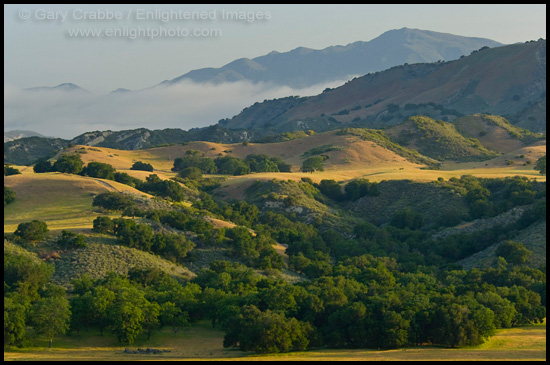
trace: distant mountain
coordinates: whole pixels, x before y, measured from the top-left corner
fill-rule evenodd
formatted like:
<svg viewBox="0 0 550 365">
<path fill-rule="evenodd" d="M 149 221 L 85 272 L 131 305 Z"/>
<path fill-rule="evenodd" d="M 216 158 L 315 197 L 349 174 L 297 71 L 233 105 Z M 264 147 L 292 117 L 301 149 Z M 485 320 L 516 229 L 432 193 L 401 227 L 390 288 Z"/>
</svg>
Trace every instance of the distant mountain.
<svg viewBox="0 0 550 365">
<path fill-rule="evenodd" d="M 282 53 L 274 51 L 266 55 L 251 59 L 243 58 L 234 61 L 220 68 L 205 68 L 191 71 L 179 77 L 160 83 L 170 85 L 186 80 L 202 83 L 207 82 L 218 83 L 248 80 L 254 82 L 268 82 L 279 85 L 287 85 L 293 87 L 305 87 L 324 82 L 339 80 L 355 75 L 359 75 L 384 70 L 397 65 L 452 60 L 485 46 L 498 47 L 501 43 L 489 39 L 468 37 L 417 29 L 402 28 L 397 30 L 391 30 L 368 42 L 359 41 L 343 46 L 333 46 L 320 50 L 301 47 Z"/>
<path fill-rule="evenodd" d="M 70 140 L 57 138 L 35 137 L 28 137 L 10 141 L 4 143 L 4 162 L 19 165 L 26 165 L 34 163 L 37 159 L 51 158 L 60 150 L 71 144 L 105 147 L 127 150 L 134 150 L 158 146 L 162 146 L 193 141 L 204 141 L 228 143 L 242 142 L 254 138 L 255 134 L 242 130 L 228 130 L 216 124 L 208 127 L 191 129 L 187 131 L 175 128 L 159 130 L 150 130 L 145 128 L 117 131 L 96 131 L 84 133 Z"/>
<path fill-rule="evenodd" d="M 235 130 L 229 130 L 217 125 L 201 128 L 195 128 L 188 131 L 176 128 L 171 128 L 159 130 L 151 130 L 144 128 L 140 128 L 131 130 L 115 131 L 97 131 L 84 133 L 67 142 L 72 144 L 106 147 L 128 150 L 132 150 L 192 141 L 204 141 L 229 143 L 240 142 L 251 139 L 251 135 L 245 131 Z"/>
<path fill-rule="evenodd" d="M 23 89 L 26 91 L 54 91 L 75 92 L 89 93 L 91 92 L 75 84 L 71 83 L 63 83 L 56 86 L 51 87 L 47 86 L 45 86 L 29 88 Z"/>
<path fill-rule="evenodd" d="M 110 94 L 122 94 L 127 93 L 132 91 L 129 89 L 122 88 L 118 88 L 118 89 L 111 91 Z"/>
<path fill-rule="evenodd" d="M 5 132 L 4 133 L 4 143 L 7 142 L 22 138 L 34 136 L 48 138 L 43 135 L 37 132 L 25 130 L 13 130 Z"/>
<path fill-rule="evenodd" d="M 485 48 L 454 61 L 402 65 L 380 72 L 372 73 L 356 78 L 337 88 L 327 89 L 317 96 L 305 97 L 290 97 L 257 103 L 245 109 L 239 114 L 230 119 L 221 120 L 219 125 L 231 129 L 246 129 L 250 131 L 261 131 L 265 134 L 311 129 L 319 131 L 351 125 L 381 128 L 397 124 L 414 115 L 426 115 L 435 119 L 452 120 L 458 116 L 477 113 L 502 115 L 516 126 L 536 132 L 546 131 L 546 39 L 493 48 Z"/>
</svg>

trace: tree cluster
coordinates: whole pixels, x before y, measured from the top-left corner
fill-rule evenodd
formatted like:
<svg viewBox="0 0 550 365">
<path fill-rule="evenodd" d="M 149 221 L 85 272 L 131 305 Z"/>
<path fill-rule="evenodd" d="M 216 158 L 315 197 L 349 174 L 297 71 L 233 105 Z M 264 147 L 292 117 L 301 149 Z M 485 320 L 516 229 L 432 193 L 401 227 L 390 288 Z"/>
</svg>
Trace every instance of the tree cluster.
<svg viewBox="0 0 550 365">
<path fill-rule="evenodd" d="M 117 218 L 113 219 L 103 216 L 99 216 L 93 222 L 93 232 L 112 234 L 116 236 L 118 244 L 156 254 L 168 260 L 175 262 L 181 262 L 195 246 L 194 242 L 187 240 L 183 234 L 154 232 L 153 228 L 149 225 L 142 223 L 137 223 L 132 219 Z"/>
<path fill-rule="evenodd" d="M 216 173 L 230 175 L 245 175 L 254 172 L 290 172 L 291 166 L 277 157 L 272 157 L 262 154 L 256 155 L 252 154 L 247 156 L 245 160 L 229 156 L 218 157 L 214 159 L 206 157 L 203 153 L 193 150 L 187 150 L 184 157 L 176 158 L 172 170 L 178 172 L 191 168 L 197 168 L 204 174 L 212 174 Z"/>
<path fill-rule="evenodd" d="M 176 201 L 181 201 L 185 199 L 186 195 L 184 188 L 177 182 L 170 180 L 161 180 L 156 174 L 152 174 L 147 177 L 145 181 L 132 177 L 126 173 L 118 172 L 109 164 L 98 162 L 90 162 L 84 167 L 79 154 L 64 154 L 52 165 L 50 161 L 44 160 L 37 162 L 34 167 L 35 173 L 54 172 L 61 172 L 111 180 L 132 186 L 139 190 Z M 138 161 L 132 166 L 134 170 L 152 171 L 152 165 Z"/>
<path fill-rule="evenodd" d="M 151 164 L 140 161 L 138 161 L 134 163 L 130 169 L 133 170 L 148 171 L 153 172 L 154 169 L 152 165 Z"/>
<path fill-rule="evenodd" d="M 8 176 L 12 175 L 21 174 L 21 173 L 18 169 L 11 166 L 10 164 L 4 163 L 4 176 Z"/>
<path fill-rule="evenodd" d="M 65 333 L 68 329 L 71 313 L 68 300 L 64 289 L 48 282 L 54 270 L 50 265 L 21 254 L 4 252 L 4 345 L 26 346 L 29 342 L 28 330 L 31 326 L 36 333 L 45 335 L 49 342 L 51 348 L 53 340 L 57 335 Z"/>
<path fill-rule="evenodd" d="M 15 200 L 16 196 L 16 195 L 15 191 L 10 188 L 6 186 L 4 186 L 4 206 L 11 203 Z"/>
</svg>

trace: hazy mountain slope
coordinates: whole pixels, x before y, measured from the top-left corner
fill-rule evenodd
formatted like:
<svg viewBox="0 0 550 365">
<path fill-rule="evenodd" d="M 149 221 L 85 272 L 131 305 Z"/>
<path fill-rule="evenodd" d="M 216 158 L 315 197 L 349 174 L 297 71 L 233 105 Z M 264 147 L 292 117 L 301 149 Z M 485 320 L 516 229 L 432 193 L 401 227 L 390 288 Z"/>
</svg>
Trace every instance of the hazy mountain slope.
<svg viewBox="0 0 550 365">
<path fill-rule="evenodd" d="M 193 129 L 187 131 L 175 128 L 171 128 L 160 130 L 150 130 L 145 128 L 117 131 L 96 131 L 84 133 L 70 140 L 42 137 L 32 137 L 15 140 L 4 143 L 4 162 L 19 165 L 25 165 L 30 164 L 41 158 L 51 158 L 61 149 L 70 144 L 106 147 L 120 149 L 133 150 L 155 146 L 173 144 L 199 140 L 203 141 L 222 142 L 226 143 L 241 142 L 251 139 L 255 133 L 245 131 L 225 129 L 217 124 L 209 127 Z"/>
<path fill-rule="evenodd" d="M 67 145 L 70 141 L 58 138 L 34 137 L 27 137 L 3 143 L 4 145 L 4 162 L 19 165 L 25 165 L 33 163 L 38 159 L 43 158 L 52 158 L 59 150 Z"/>
<path fill-rule="evenodd" d="M 366 126 L 396 124 L 410 116 L 419 114 L 418 107 L 434 113 L 431 117 L 447 116 L 454 119 L 457 115 L 484 113 L 503 115 L 512 123 L 537 132 L 546 130 L 546 113 L 546 40 L 480 50 L 456 61 L 398 66 L 382 72 L 371 73 L 353 80 L 340 87 L 325 91 L 319 95 L 300 99 L 299 103 L 289 104 L 287 98 L 257 104 L 231 119 L 222 122 L 225 128 L 270 128 L 276 131 L 291 123 L 301 122 L 303 129 L 311 129 L 311 124 L 329 121 L 334 125 L 352 123 L 361 123 Z M 271 112 L 271 108 L 278 108 L 278 113 Z"/>
<path fill-rule="evenodd" d="M 343 46 L 332 46 L 321 50 L 299 47 L 288 52 L 273 52 L 253 59 L 243 58 L 234 61 L 220 68 L 205 68 L 191 71 L 181 76 L 163 83 L 172 84 L 184 80 L 219 83 L 246 80 L 254 82 L 267 82 L 295 87 L 304 87 L 319 83 L 346 78 L 351 75 L 361 75 L 406 63 L 431 62 L 456 59 L 484 46 L 497 47 L 500 43 L 484 38 L 465 37 L 449 34 L 416 29 L 403 28 L 396 30 L 391 30 L 368 42 L 359 41 Z"/>
<path fill-rule="evenodd" d="M 72 83 L 63 83 L 53 87 L 46 86 L 36 87 L 24 89 L 26 91 L 56 91 L 71 92 L 86 93 L 90 93 L 88 90 L 84 89 L 77 85 Z"/>
<path fill-rule="evenodd" d="M 5 131 L 4 134 L 4 143 L 7 142 L 22 138 L 35 136 L 38 137 L 45 137 L 45 136 L 37 132 L 25 130 L 13 130 L 9 131 Z"/>
</svg>

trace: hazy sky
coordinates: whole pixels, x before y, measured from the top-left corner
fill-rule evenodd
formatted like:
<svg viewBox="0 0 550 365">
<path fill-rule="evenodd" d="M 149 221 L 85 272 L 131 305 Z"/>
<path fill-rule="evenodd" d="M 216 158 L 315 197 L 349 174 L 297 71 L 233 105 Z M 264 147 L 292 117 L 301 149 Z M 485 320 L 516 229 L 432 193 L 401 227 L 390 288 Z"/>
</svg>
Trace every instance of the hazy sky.
<svg viewBox="0 0 550 365">
<path fill-rule="evenodd" d="M 32 128 L 28 118 L 48 114 L 48 105 L 40 100 L 43 110 L 26 111 L 24 103 L 32 100 L 19 100 L 18 89 L 40 86 L 53 86 L 66 82 L 74 83 L 92 92 L 97 98 L 117 88 L 140 90 L 179 76 L 191 70 L 206 67 L 220 67 L 236 59 L 244 57 L 253 58 L 274 51 L 285 52 L 300 46 L 319 49 L 334 45 L 344 45 L 357 41 L 368 41 L 389 30 L 407 27 L 461 35 L 489 38 L 506 44 L 546 38 L 546 5 L 295 5 L 287 4 L 273 5 L 259 4 L 233 5 L 229 4 L 207 5 L 22 5 L 4 5 L 4 86 L 5 92 L 4 115 L 12 118 L 4 130 Z M 259 97 L 282 97 L 284 92 L 316 93 L 319 88 L 298 91 L 278 89 L 273 93 L 248 88 L 242 101 L 221 101 L 234 107 L 207 118 L 218 118 L 208 123 L 203 117 L 181 115 L 182 128 L 216 123 L 219 118 L 230 117 Z M 97 125 L 111 125 L 111 129 L 118 129 L 104 112 L 94 116 Z M 33 129 L 39 132 L 61 135 L 54 128 L 43 125 Z M 201 90 L 207 98 L 210 93 L 223 97 L 219 90 Z M 177 119 L 176 112 L 158 128 L 173 127 L 166 121 Z M 227 19 L 230 13 L 245 15 L 245 19 Z M 66 138 L 80 129 L 62 132 Z M 79 106 L 80 110 L 95 108 L 87 104 Z M 63 101 L 57 101 L 55 106 L 64 110 Z M 92 122 L 88 119 L 82 121 L 84 127 Z M 120 109 L 119 115 L 133 114 Z M 102 99 L 102 106 L 109 101 Z M 187 101 L 194 106 L 197 102 Z"/>
</svg>

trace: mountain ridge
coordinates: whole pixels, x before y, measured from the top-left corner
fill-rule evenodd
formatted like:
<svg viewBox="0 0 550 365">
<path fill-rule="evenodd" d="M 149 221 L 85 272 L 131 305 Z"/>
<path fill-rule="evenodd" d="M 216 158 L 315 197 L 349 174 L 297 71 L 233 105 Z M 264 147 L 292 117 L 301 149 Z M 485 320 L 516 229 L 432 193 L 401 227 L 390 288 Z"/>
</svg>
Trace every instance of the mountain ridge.
<svg viewBox="0 0 550 365">
<path fill-rule="evenodd" d="M 184 80 L 218 83 L 246 80 L 254 82 L 267 82 L 294 87 L 302 87 L 377 71 L 405 63 L 431 62 L 455 59 L 483 46 L 498 47 L 501 43 L 484 38 L 459 36 L 450 34 L 416 29 L 402 28 L 388 31 L 370 41 L 358 41 L 345 45 L 330 46 L 319 50 L 303 47 L 298 47 L 287 52 L 273 51 L 265 55 L 253 58 L 239 58 L 219 68 L 204 68 L 193 70 L 171 80 L 165 80 L 160 84 L 171 85 Z"/>
<path fill-rule="evenodd" d="M 91 93 L 91 92 L 73 83 L 62 83 L 60 84 L 52 87 L 48 86 L 44 86 L 28 88 L 27 88 L 23 90 L 29 92 L 40 91 L 55 91 L 72 92 Z"/>
<path fill-rule="evenodd" d="M 424 114 L 418 108 L 431 113 L 430 117 L 437 118 L 445 116 L 452 119 L 461 115 L 479 113 L 503 115 L 515 125 L 538 133 L 546 130 L 546 40 L 535 41 L 493 48 L 485 48 L 454 61 L 395 66 L 387 70 L 368 74 L 354 79 L 337 88 L 329 89 L 318 95 L 299 99 L 299 103 L 288 103 L 289 98 L 276 99 L 254 104 L 232 118 L 219 121 L 224 128 L 271 129 L 276 133 L 287 132 L 284 126 L 299 120 L 305 129 L 311 129 L 310 124 L 329 123 L 331 127 L 358 122 L 367 127 L 384 127 L 396 124 L 407 118 L 405 107 L 410 107 L 411 114 Z M 277 109 L 276 113 L 270 110 Z"/>
<path fill-rule="evenodd" d="M 11 130 L 9 131 L 5 131 L 4 134 L 4 143 L 7 142 L 22 138 L 35 136 L 40 137 L 49 138 L 37 132 L 28 130 Z"/>
</svg>

